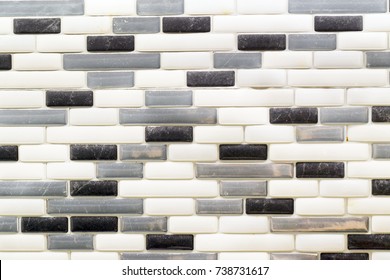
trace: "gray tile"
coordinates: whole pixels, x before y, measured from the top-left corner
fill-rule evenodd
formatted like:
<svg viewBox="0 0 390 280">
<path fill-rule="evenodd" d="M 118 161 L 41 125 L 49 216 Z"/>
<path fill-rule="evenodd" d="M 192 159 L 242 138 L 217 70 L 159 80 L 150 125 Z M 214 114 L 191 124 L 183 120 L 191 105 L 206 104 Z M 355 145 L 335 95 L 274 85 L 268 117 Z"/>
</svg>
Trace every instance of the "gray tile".
<svg viewBox="0 0 390 280">
<path fill-rule="evenodd" d="M 141 163 L 98 163 L 97 166 L 97 178 L 142 178 L 143 176 L 143 164 Z"/>
<path fill-rule="evenodd" d="M 376 159 L 390 159 L 390 144 L 373 144 L 372 150 L 373 152 L 373 158 Z"/>
<path fill-rule="evenodd" d="M 153 108 L 149 109 L 120 109 L 119 114 L 119 118 L 120 124 L 217 124 L 217 113 L 216 109 L 212 108 L 181 109 L 168 109 Z"/>
<path fill-rule="evenodd" d="M 119 18 L 113 18 L 113 32 L 119 34 L 137 34 L 158 33 L 160 30 L 160 17 L 123 17 Z"/>
<path fill-rule="evenodd" d="M 47 213 L 50 214 L 143 214 L 143 199 L 128 199 L 98 198 L 78 198 L 76 199 L 49 199 L 47 202 Z"/>
<path fill-rule="evenodd" d="M 368 118 L 369 112 L 368 107 L 349 107 L 345 108 L 320 108 L 320 119 L 321 123 L 328 124 L 333 124 L 356 123 L 368 123 Z"/>
<path fill-rule="evenodd" d="M 193 95 L 192 91 L 145 91 L 145 105 L 151 107 L 173 107 L 188 106 L 192 106 L 193 102 L 192 103 Z"/>
<path fill-rule="evenodd" d="M 67 195 L 66 182 L 64 181 L 30 181 L 32 182 L 26 181 L 2 181 L 0 184 L 0 196 L 41 196 L 45 197 L 56 196 L 60 196 L 62 197 Z"/>
<path fill-rule="evenodd" d="M 233 164 L 228 163 L 224 164 L 212 163 L 208 164 L 204 163 L 196 164 L 196 177 L 199 178 L 293 178 L 293 164 Z"/>
<path fill-rule="evenodd" d="M 127 144 L 120 146 L 120 159 L 123 160 L 167 160 L 167 146 L 158 144 Z"/>
<path fill-rule="evenodd" d="M 63 60 L 65 70 L 115 70 L 138 69 L 156 69 L 160 68 L 160 54 L 143 54 L 138 53 L 134 54 L 65 54 Z"/>
<path fill-rule="evenodd" d="M 137 3 L 137 14 L 140 15 L 176 15 L 183 14 L 184 12 L 184 0 L 138 0 Z"/>
<path fill-rule="evenodd" d="M 354 1 L 348 0 L 289 0 L 289 13 L 306 13 L 310 14 L 319 13 L 323 14 L 326 13 L 383 13 L 387 12 L 387 0 L 356 0 Z"/>
<path fill-rule="evenodd" d="M 85 234 L 67 234 L 65 235 L 49 235 L 48 238 L 48 245 L 47 245 L 49 250 L 92 250 L 94 249 L 93 242 L 93 235 Z"/>
<path fill-rule="evenodd" d="M 17 232 L 18 230 L 17 221 L 17 217 L 14 217 L 0 216 L 0 233 L 9 232 Z"/>
<path fill-rule="evenodd" d="M 123 260 L 216 260 L 217 258 L 217 254 L 213 253 L 121 253 L 120 255 L 120 259 Z"/>
<path fill-rule="evenodd" d="M 266 196 L 267 194 L 267 182 L 265 181 L 221 181 L 220 184 L 220 195 L 223 196 Z"/>
<path fill-rule="evenodd" d="M 287 218 L 271 217 L 271 230 L 275 232 L 368 232 L 368 217 L 329 218 L 328 217 L 324 218 L 320 217 L 312 218 Z"/>
<path fill-rule="evenodd" d="M 200 199 L 196 200 L 196 213 L 199 214 L 242 214 L 243 212 L 243 200 L 241 199 Z"/>
<path fill-rule="evenodd" d="M 28 126 L 34 126 L 57 125 L 65 125 L 67 122 L 67 110 L 15 110 L 11 109 L 9 110 L 0 110 L 0 125 L 7 126 L 19 125 Z"/>
<path fill-rule="evenodd" d="M 87 86 L 92 89 L 96 89 L 117 88 L 126 88 L 134 86 L 134 72 L 88 72 L 87 75 Z"/>
<path fill-rule="evenodd" d="M 219 69 L 228 69 L 233 68 L 244 69 L 261 68 L 262 62 L 262 58 L 261 53 L 214 53 L 214 68 Z"/>
<path fill-rule="evenodd" d="M 340 126 L 296 126 L 296 136 L 298 142 L 344 142 L 344 127 Z"/>
<path fill-rule="evenodd" d="M 322 51 L 335 50 L 337 45 L 336 38 L 336 34 L 292 34 L 288 36 L 288 42 L 289 50 L 300 51 Z"/>
<path fill-rule="evenodd" d="M 122 217 L 121 220 L 121 228 L 122 232 L 166 232 L 167 230 L 167 217 Z"/>
<path fill-rule="evenodd" d="M 15 16 L 50 16 L 73 15 L 84 15 L 84 0 L 59 0 L 53 1 L 47 0 L 43 0 L 17 1 L 13 0 L 11 1 L 0 1 L 0 16 L 10 17 Z"/>
<path fill-rule="evenodd" d="M 366 52 L 366 64 L 367 68 L 390 68 L 390 52 Z"/>
<path fill-rule="evenodd" d="M 306 253 L 271 253 L 270 258 L 272 260 L 318 260 L 318 254 L 312 253 L 314 254 Z"/>
</svg>

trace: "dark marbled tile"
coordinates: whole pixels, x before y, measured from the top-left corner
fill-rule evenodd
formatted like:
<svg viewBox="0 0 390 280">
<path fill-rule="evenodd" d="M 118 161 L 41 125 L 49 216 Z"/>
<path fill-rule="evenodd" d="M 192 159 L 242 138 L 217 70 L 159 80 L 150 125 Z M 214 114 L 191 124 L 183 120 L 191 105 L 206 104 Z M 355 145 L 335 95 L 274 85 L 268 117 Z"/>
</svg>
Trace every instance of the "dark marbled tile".
<svg viewBox="0 0 390 280">
<path fill-rule="evenodd" d="M 193 95 L 192 91 L 145 91 L 145 105 L 149 107 L 183 107 L 192 106 L 193 102 Z"/>
<path fill-rule="evenodd" d="M 298 162 L 296 165 L 296 177 L 299 178 L 344 178 L 345 174 L 344 167 L 344 163 L 340 162 Z"/>
<path fill-rule="evenodd" d="M 70 145 L 70 159 L 73 160 L 117 160 L 117 145 L 89 145 L 73 144 L 75 145 Z"/>
<path fill-rule="evenodd" d="M 321 253 L 320 255 L 320 259 L 323 260 L 369 260 L 369 254 L 367 253 Z"/>
<path fill-rule="evenodd" d="M 88 36 L 87 39 L 87 50 L 90 51 L 98 51 L 96 52 L 103 51 L 134 51 L 134 36 Z"/>
<path fill-rule="evenodd" d="M 286 49 L 286 35 L 282 34 L 249 34 L 245 35 L 238 35 L 238 50 L 249 51 L 280 51 Z"/>
<path fill-rule="evenodd" d="M 220 195 L 223 196 L 266 196 L 267 194 L 267 181 L 221 181 L 220 184 Z"/>
<path fill-rule="evenodd" d="M 194 246 L 194 239 L 193 235 L 186 234 L 180 235 L 175 235 L 155 234 L 146 234 L 146 249 L 149 250 L 193 250 Z"/>
<path fill-rule="evenodd" d="M 50 107 L 63 106 L 93 106 L 93 92 L 91 91 L 51 91 L 51 90 L 46 92 L 46 106 Z"/>
<path fill-rule="evenodd" d="M 305 124 L 310 123 L 314 124 L 318 122 L 318 108 L 270 108 L 270 124 Z"/>
<path fill-rule="evenodd" d="M 390 122 L 390 106 L 373 106 L 372 109 L 372 122 Z"/>
<path fill-rule="evenodd" d="M 206 32 L 210 32 L 211 26 L 211 17 L 164 17 L 162 22 L 163 26 L 163 33 L 187 33 Z"/>
<path fill-rule="evenodd" d="M 18 161 L 18 146 L 0 146 L 0 161 Z"/>
<path fill-rule="evenodd" d="M 148 142 L 193 142 L 193 127 L 189 126 L 149 126 L 145 128 L 145 141 Z"/>
<path fill-rule="evenodd" d="M 124 232 L 166 232 L 167 230 L 167 217 L 122 217 L 121 220 L 121 231 Z"/>
<path fill-rule="evenodd" d="M 324 32 L 332 32 L 353 31 L 363 31 L 363 16 L 315 16 L 314 20 L 315 22 L 315 31 Z"/>
<path fill-rule="evenodd" d="M 349 234 L 348 237 L 348 249 L 351 250 L 390 250 L 390 234 Z"/>
<path fill-rule="evenodd" d="M 375 179 L 373 180 L 372 181 L 372 195 L 390 195 L 390 179 Z"/>
<path fill-rule="evenodd" d="M 118 232 L 118 217 L 106 216 L 74 216 L 70 218 L 71 224 L 71 231 L 74 232 Z"/>
<path fill-rule="evenodd" d="M 63 197 L 67 195 L 66 181 L 0 181 L 0 196 L 25 196 L 32 197 L 30 196 L 43 197 Z"/>
<path fill-rule="evenodd" d="M 229 87 L 235 85 L 235 71 L 187 71 L 187 86 L 192 87 Z"/>
<path fill-rule="evenodd" d="M 120 255 L 120 259 L 123 260 L 216 260 L 217 258 L 217 254 L 215 253 L 121 253 Z"/>
<path fill-rule="evenodd" d="M 271 199 L 267 198 L 247 198 L 246 201 L 246 213 L 249 214 L 294 214 L 294 200 L 289 198 L 284 199 L 280 198 Z"/>
<path fill-rule="evenodd" d="M 68 230 L 68 218 L 64 217 L 22 217 L 21 220 L 21 231 L 24 232 L 28 233 L 41 232 L 67 232 Z"/>
<path fill-rule="evenodd" d="M 70 181 L 70 195 L 73 196 L 117 196 L 118 192 L 118 182 L 113 180 L 106 180 L 102 181 Z"/>
<path fill-rule="evenodd" d="M 65 235 L 49 235 L 48 238 L 47 242 L 48 246 L 48 250 L 92 250 L 94 249 L 93 240 L 93 235 L 85 234 L 67 234 Z"/>
<path fill-rule="evenodd" d="M 124 145 L 120 145 L 120 156 L 121 160 L 136 160 L 140 161 L 161 160 L 167 160 L 167 145 L 157 144 L 126 144 Z"/>
<path fill-rule="evenodd" d="M 11 232 L 13 233 L 18 231 L 18 219 L 17 217 L 7 216 L 0 216 L 0 233 L 6 233 L 4 232 L 11 233 Z"/>
<path fill-rule="evenodd" d="M 259 144 L 233 144 L 231 145 L 227 144 L 223 144 L 219 146 L 219 156 L 220 160 L 267 160 L 267 145 Z"/>
<path fill-rule="evenodd" d="M 0 54 L 0 70 L 11 70 L 12 66 L 12 56 L 9 54 Z"/>
<path fill-rule="evenodd" d="M 14 19 L 14 33 L 17 34 L 53 34 L 61 32 L 61 18 L 39 18 L 35 19 L 31 18 L 24 18 L 22 19 Z"/>
</svg>

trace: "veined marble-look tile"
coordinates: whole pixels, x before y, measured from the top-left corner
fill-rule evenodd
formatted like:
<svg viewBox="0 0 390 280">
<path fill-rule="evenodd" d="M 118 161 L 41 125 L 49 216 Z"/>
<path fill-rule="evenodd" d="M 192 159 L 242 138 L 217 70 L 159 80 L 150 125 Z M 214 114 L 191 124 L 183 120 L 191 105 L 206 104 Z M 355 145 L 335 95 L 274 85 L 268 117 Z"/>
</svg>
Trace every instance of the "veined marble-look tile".
<svg viewBox="0 0 390 280">
<path fill-rule="evenodd" d="M 0 233 L 9 232 L 17 232 L 18 230 L 18 219 L 17 217 L 7 216 L 0 216 Z"/>
<path fill-rule="evenodd" d="M 221 181 L 220 184 L 220 195 L 223 196 L 266 196 L 267 194 L 267 181 Z"/>
<path fill-rule="evenodd" d="M 48 250 L 92 250 L 94 249 L 93 240 L 93 235 L 85 234 L 67 234 L 65 235 L 49 235 L 48 238 Z"/>
<path fill-rule="evenodd" d="M 120 259 L 123 260 L 216 260 L 217 258 L 217 254 L 215 253 L 121 253 L 120 255 Z"/>
<path fill-rule="evenodd" d="M 106 180 L 102 181 L 70 181 L 70 195 L 73 196 L 117 196 L 117 188 L 118 182 L 113 180 Z"/>
<path fill-rule="evenodd" d="M 4 126 L 36 126 L 59 125 L 65 125 L 67 122 L 67 111 L 63 110 L 14 110 L 0 110 L 0 124 Z"/>
<path fill-rule="evenodd" d="M 196 213 L 199 214 L 242 214 L 243 212 L 243 203 L 242 199 L 215 199 L 217 200 L 211 199 L 199 199 L 197 200 L 196 201 Z"/>
<path fill-rule="evenodd" d="M 344 134 L 344 127 L 340 126 L 296 126 L 296 136 L 298 142 L 343 142 L 345 137 Z"/>
<path fill-rule="evenodd" d="M 158 33 L 160 30 L 160 17 L 121 17 L 119 18 L 113 18 L 113 32 L 117 34 L 135 34 L 139 33 L 141 34 L 154 33 Z"/>
<path fill-rule="evenodd" d="M 167 160 L 167 145 L 153 144 L 143 144 L 139 145 L 135 144 L 120 145 L 120 152 L 119 150 L 121 160 L 141 160 L 145 161 L 154 160 Z"/>
<path fill-rule="evenodd" d="M 183 107 L 192 106 L 193 102 L 192 103 L 193 95 L 192 91 L 145 91 L 145 105 L 149 107 Z"/>
<path fill-rule="evenodd" d="M 375 195 L 390 195 L 390 180 L 388 179 L 373 179 L 372 182 L 371 186 L 372 188 L 372 194 Z"/>
<path fill-rule="evenodd" d="M 369 260 L 369 254 L 367 253 L 321 253 L 320 258 L 322 260 Z"/>
<path fill-rule="evenodd" d="M 344 0 L 328 0 L 324 1 L 320 0 L 289 0 L 289 13 L 307 13 L 311 14 L 320 13 L 383 13 L 387 11 L 387 1 L 385 0 L 356 1 Z"/>
<path fill-rule="evenodd" d="M 37 196 L 37 197 L 41 196 L 45 197 L 66 196 L 67 190 L 65 181 L 2 181 L 0 184 L 0 196 Z"/>
<path fill-rule="evenodd" d="M 273 260 L 317 260 L 318 258 L 318 254 L 313 253 L 273 253 L 270 255 L 270 259 Z"/>
<path fill-rule="evenodd" d="M 368 107 L 350 107 L 346 108 L 320 108 L 320 122 L 324 124 L 333 124 L 354 123 L 368 123 L 368 117 L 369 111 Z"/>
<path fill-rule="evenodd" d="M 124 232 L 166 232 L 167 230 L 167 217 L 122 217 L 121 220 L 121 231 Z"/>
<path fill-rule="evenodd" d="M 273 199 L 265 198 L 247 198 L 246 201 L 246 213 L 249 214 L 294 214 L 294 200 L 289 198 L 271 198 Z"/>
<path fill-rule="evenodd" d="M 244 69 L 261 68 L 262 62 L 262 53 L 214 53 L 214 68 L 219 69 Z"/>
<path fill-rule="evenodd" d="M 143 176 L 143 164 L 141 163 L 118 163 L 114 162 L 116 163 L 98 163 L 97 166 L 97 178 L 142 178 Z"/>
<path fill-rule="evenodd" d="M 60 0 L 54 1 L 44 0 L 16 1 L 0 1 L 0 16 L 12 17 L 15 16 L 44 16 L 77 15 L 83 15 L 84 11 L 84 0 Z"/>
<path fill-rule="evenodd" d="M 151 15 L 176 15 L 183 14 L 184 12 L 184 0 L 138 0 L 137 3 L 137 14 L 140 15 L 144 16 Z"/>
</svg>

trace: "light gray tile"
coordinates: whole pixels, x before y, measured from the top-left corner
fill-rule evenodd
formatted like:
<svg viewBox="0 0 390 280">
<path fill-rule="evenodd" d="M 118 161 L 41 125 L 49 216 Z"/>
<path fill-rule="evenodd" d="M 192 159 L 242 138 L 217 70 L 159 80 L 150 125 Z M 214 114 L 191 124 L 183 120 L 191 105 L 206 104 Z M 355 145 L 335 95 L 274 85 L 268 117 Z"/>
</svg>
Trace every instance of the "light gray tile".
<svg viewBox="0 0 390 280">
<path fill-rule="evenodd" d="M 94 89 L 119 88 L 126 88 L 134 86 L 134 72 L 88 72 L 87 75 L 87 84 L 89 88 Z"/>
<path fill-rule="evenodd" d="M 217 258 L 217 254 L 213 253 L 121 253 L 120 255 L 120 259 L 123 260 L 216 260 Z"/>
<path fill-rule="evenodd" d="M 199 214 L 242 214 L 243 212 L 243 200 L 241 199 L 200 199 L 196 200 L 196 213 Z"/>
<path fill-rule="evenodd" d="M 390 144 L 373 144 L 373 158 L 376 159 L 389 159 L 390 157 Z"/>
<path fill-rule="evenodd" d="M 119 34 L 137 34 L 158 33 L 160 30 L 160 17 L 123 17 L 119 18 L 113 18 L 113 32 Z"/>
<path fill-rule="evenodd" d="M 368 107 L 349 107 L 345 108 L 320 108 L 320 119 L 321 123 L 326 124 L 333 124 L 356 123 L 368 123 L 368 116 L 369 112 Z"/>
<path fill-rule="evenodd" d="M 336 34 L 292 34 L 288 36 L 288 42 L 289 50 L 300 51 L 322 51 L 335 50 L 337 45 L 336 38 Z"/>
<path fill-rule="evenodd" d="M 196 164 L 196 177 L 199 178 L 293 178 L 293 164 L 233 164 L 228 163 L 224 164 L 212 163 L 208 164 L 204 163 Z"/>
<path fill-rule="evenodd" d="M 127 144 L 120 146 L 120 156 L 121 160 L 167 160 L 167 146 L 158 144 Z"/>
<path fill-rule="evenodd" d="M 7 126 L 19 125 L 26 126 L 35 126 L 58 125 L 65 125 L 67 122 L 67 110 L 16 110 L 10 109 L 8 110 L 0 110 L 0 125 Z"/>
<path fill-rule="evenodd" d="M 143 164 L 141 163 L 98 163 L 97 166 L 97 178 L 142 178 L 143 176 Z"/>
<path fill-rule="evenodd" d="M 53 1 L 47 0 L 43 0 L 17 1 L 13 0 L 11 1 L 0 1 L 0 16 L 10 17 L 15 16 L 50 16 L 73 15 L 84 15 L 84 0 L 59 0 Z"/>
<path fill-rule="evenodd" d="M 221 69 L 227 69 L 234 68 L 243 69 L 260 68 L 262 64 L 262 58 L 261 53 L 214 53 L 214 68 Z"/>
<path fill-rule="evenodd" d="M 300 142 L 344 142 L 344 127 L 338 126 L 297 126 L 296 131 L 297 141 Z"/>
<path fill-rule="evenodd" d="M 131 199 L 93 198 L 81 198 L 79 199 L 49 199 L 47 203 L 47 213 L 50 214 L 117 214 L 143 214 L 143 199 Z"/>
<path fill-rule="evenodd" d="M 150 109 L 120 109 L 119 116 L 120 124 L 217 124 L 217 113 L 216 109 L 212 108 L 183 109 L 168 109 L 152 108 Z"/>
<path fill-rule="evenodd" d="M 68 234 L 64 235 L 49 235 L 48 238 L 48 249 L 51 250 L 92 250 L 94 249 L 93 242 L 93 235 L 85 234 Z"/>
<path fill-rule="evenodd" d="M 367 68 L 390 68 L 390 52 L 366 52 L 366 64 Z"/>
<path fill-rule="evenodd" d="M 275 232 L 367 232 L 369 228 L 368 227 L 368 217 L 359 217 L 337 218 L 325 218 L 321 217 L 311 218 L 297 218 L 271 217 L 271 230 Z"/>
<path fill-rule="evenodd" d="M 176 15 L 183 14 L 184 12 L 184 0 L 138 0 L 137 3 L 137 14 L 140 15 Z"/>
<path fill-rule="evenodd" d="M 267 182 L 265 181 L 221 181 L 220 184 L 220 195 L 223 196 L 266 196 L 267 194 Z"/>
<path fill-rule="evenodd" d="M 67 195 L 66 182 L 62 181 L 30 181 L 32 182 L 26 181 L 2 181 L 0 184 L 0 196 L 42 196 L 46 197 L 55 196 L 60 196 L 62 197 Z"/>
<path fill-rule="evenodd" d="M 193 97 L 192 96 L 192 91 L 145 91 L 145 105 L 151 107 L 171 107 L 188 106 L 192 106 L 193 102 L 192 101 Z"/>
<path fill-rule="evenodd" d="M 167 217 L 122 217 L 121 220 L 121 230 L 124 232 L 166 232 L 167 230 Z"/>
<path fill-rule="evenodd" d="M 318 13 L 324 14 L 325 13 L 383 13 L 387 12 L 387 0 L 356 0 L 354 1 L 348 0 L 289 0 L 289 13 L 307 13 L 311 14 Z"/>
<path fill-rule="evenodd" d="M 0 216 L 0 233 L 9 232 L 16 232 L 18 231 L 17 222 L 17 217 L 14 217 Z"/>
<path fill-rule="evenodd" d="M 63 59 L 64 65 L 64 70 L 115 70 L 138 69 L 156 69 L 160 68 L 160 54 L 143 54 L 137 53 L 135 54 L 65 54 Z"/>
<path fill-rule="evenodd" d="M 312 253 L 314 254 L 306 253 L 271 253 L 270 258 L 272 260 L 318 260 L 318 254 Z"/>
</svg>

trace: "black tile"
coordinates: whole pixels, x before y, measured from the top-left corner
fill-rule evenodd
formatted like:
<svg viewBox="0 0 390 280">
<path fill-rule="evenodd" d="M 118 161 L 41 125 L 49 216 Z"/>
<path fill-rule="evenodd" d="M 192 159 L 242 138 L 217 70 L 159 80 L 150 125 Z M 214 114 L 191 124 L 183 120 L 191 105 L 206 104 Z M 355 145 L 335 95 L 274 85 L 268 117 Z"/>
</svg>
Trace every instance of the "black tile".
<svg viewBox="0 0 390 280">
<path fill-rule="evenodd" d="M 93 106 L 93 92 L 91 91 L 47 91 L 46 94 L 46 105 L 50 107 L 63 106 Z"/>
<path fill-rule="evenodd" d="M 14 33 L 17 34 L 53 34 L 61 32 L 61 18 L 39 18 L 35 19 L 27 18 L 22 19 L 14 19 Z"/>
<path fill-rule="evenodd" d="M 22 217 L 21 220 L 21 231 L 24 232 L 32 232 L 30 233 L 39 232 L 67 232 L 68 230 L 68 218 L 64 217 Z"/>
<path fill-rule="evenodd" d="M 353 31 L 363 31 L 363 16 L 315 16 L 315 31 L 324 32 L 332 32 Z"/>
<path fill-rule="evenodd" d="M 235 71 L 187 71 L 187 86 L 192 87 L 227 87 L 235 85 Z"/>
<path fill-rule="evenodd" d="M 255 51 L 264 50 L 264 51 L 268 50 L 272 51 L 273 50 L 277 51 L 278 50 L 286 50 L 286 35 L 282 34 L 250 34 L 246 35 L 238 35 L 238 50 Z"/>
<path fill-rule="evenodd" d="M 87 144 L 85 145 L 77 144 L 75 145 L 71 145 L 70 148 L 70 159 L 73 160 L 117 160 L 117 146 L 115 145 L 95 145 Z"/>
<path fill-rule="evenodd" d="M 193 235 L 186 234 L 180 235 L 174 235 L 154 234 L 146 234 L 146 249 L 149 250 L 193 250 Z"/>
<path fill-rule="evenodd" d="M 11 70 L 12 66 L 12 58 L 10 54 L 0 54 L 0 70 Z"/>
<path fill-rule="evenodd" d="M 87 39 L 87 50 L 90 51 L 134 51 L 134 36 L 88 36 Z"/>
<path fill-rule="evenodd" d="M 314 124 L 318 122 L 318 108 L 270 108 L 270 123 L 275 124 L 307 124 L 311 123 Z"/>
<path fill-rule="evenodd" d="M 75 216 L 71 218 L 71 231 L 74 232 L 118 232 L 118 218 L 110 216 Z"/>
<path fill-rule="evenodd" d="M 320 258 L 322 260 L 369 260 L 369 254 L 367 253 L 321 253 Z"/>
<path fill-rule="evenodd" d="M 296 177 L 299 178 L 344 178 L 344 163 L 340 162 L 297 162 L 296 165 Z"/>
<path fill-rule="evenodd" d="M 353 250 L 357 249 L 364 250 L 390 250 L 390 234 L 349 234 L 348 237 L 348 249 Z"/>
<path fill-rule="evenodd" d="M 390 106 L 373 106 L 372 109 L 372 122 L 390 122 Z"/>
<path fill-rule="evenodd" d="M 149 126 L 145 128 L 145 141 L 148 142 L 193 142 L 193 127 L 189 126 Z"/>
<path fill-rule="evenodd" d="M 18 161 L 18 146 L 0 146 L 0 161 Z"/>
<path fill-rule="evenodd" d="M 219 145 L 219 158 L 222 160 L 267 160 L 267 145 L 259 144 L 242 144 L 244 145 L 237 144 L 231 145 L 225 144 Z"/>
<path fill-rule="evenodd" d="M 210 32 L 211 26 L 211 21 L 210 17 L 163 17 L 163 32 L 168 33 L 185 33 L 206 32 Z"/>
<path fill-rule="evenodd" d="M 71 196 L 117 196 L 117 185 L 118 185 L 117 181 L 112 180 L 108 180 L 106 181 L 70 181 L 70 192 Z"/>
<path fill-rule="evenodd" d="M 249 214 L 294 214 L 294 200 L 289 198 L 284 199 L 280 198 L 271 199 L 265 198 L 250 198 L 246 200 L 246 213 Z"/>
<path fill-rule="evenodd" d="M 390 195 L 390 179 L 375 179 L 373 180 L 372 181 L 372 195 Z"/>
</svg>

